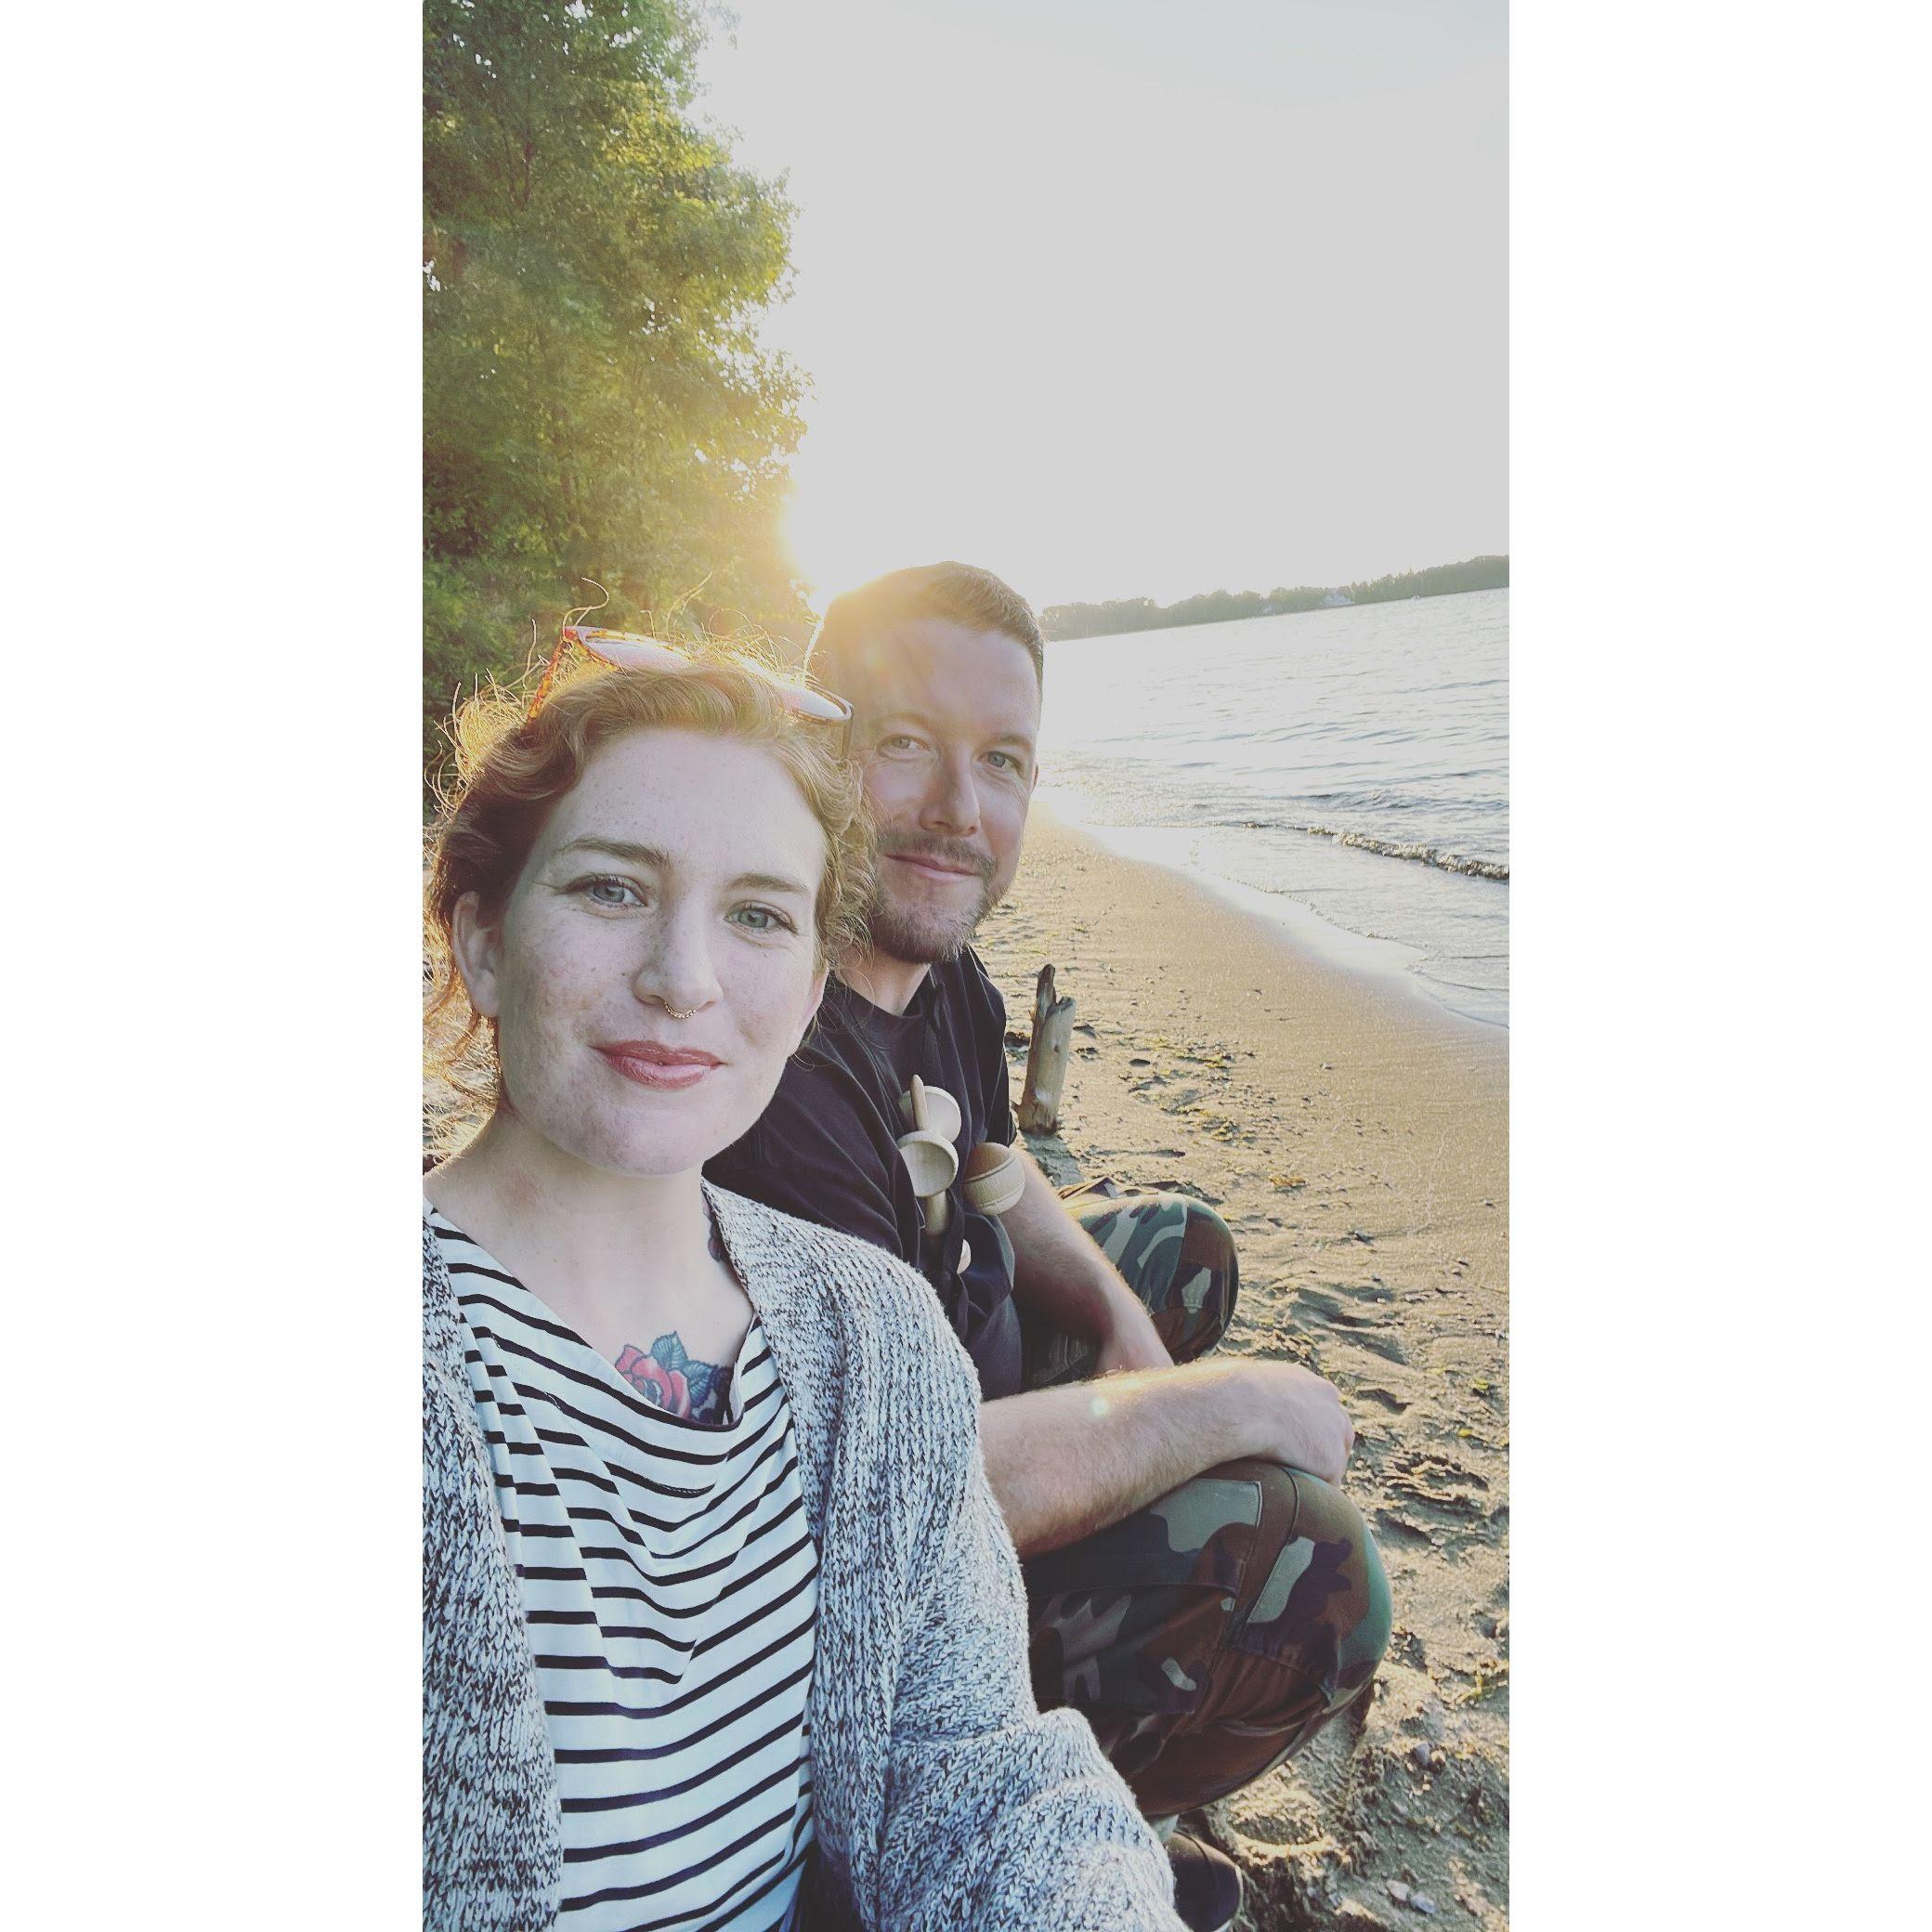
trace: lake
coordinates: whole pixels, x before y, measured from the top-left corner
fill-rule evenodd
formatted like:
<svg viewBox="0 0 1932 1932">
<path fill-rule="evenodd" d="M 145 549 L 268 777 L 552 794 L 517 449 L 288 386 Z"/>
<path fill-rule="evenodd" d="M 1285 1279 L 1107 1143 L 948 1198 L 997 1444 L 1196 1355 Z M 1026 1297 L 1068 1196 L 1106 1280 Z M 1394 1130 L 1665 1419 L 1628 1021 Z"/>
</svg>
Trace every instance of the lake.
<svg viewBox="0 0 1932 1932">
<path fill-rule="evenodd" d="M 1508 1025 L 1508 589 L 1048 644 L 1040 799 L 1117 850 L 1186 868 L 1342 962 L 1399 978 L 1448 1010 L 1483 1024 Z"/>
</svg>

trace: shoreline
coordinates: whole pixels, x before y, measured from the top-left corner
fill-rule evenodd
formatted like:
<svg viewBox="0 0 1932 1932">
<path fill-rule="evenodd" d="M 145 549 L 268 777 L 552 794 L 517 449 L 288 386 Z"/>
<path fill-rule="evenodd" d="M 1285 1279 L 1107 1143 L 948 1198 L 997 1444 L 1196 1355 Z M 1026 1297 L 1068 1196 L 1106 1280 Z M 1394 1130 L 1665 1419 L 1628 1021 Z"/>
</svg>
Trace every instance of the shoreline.
<svg viewBox="0 0 1932 1932">
<path fill-rule="evenodd" d="M 1457 1023 L 1508 1035 L 1508 993 L 1461 985 L 1429 970 L 1429 953 L 1413 941 L 1356 931 L 1338 922 L 1290 891 L 1268 891 L 1217 872 L 1199 863 L 1192 851 L 1208 828 L 1116 826 L 1090 823 L 1081 816 L 1077 793 L 1057 789 L 1048 798 L 1036 800 L 1033 814 L 1049 816 L 1060 827 L 1129 862 L 1155 865 L 1181 875 L 1243 913 L 1280 928 L 1292 946 L 1331 964 L 1423 999 L 1432 1010 Z"/>
<path fill-rule="evenodd" d="M 1278 1932 L 1311 1924 L 1394 1927 L 1432 1905 L 1438 1924 L 1498 1932 L 1507 1924 L 1508 1708 L 1508 1030 L 1447 1010 L 1423 988 L 1346 965 L 1266 908 L 1245 907 L 1200 874 L 1121 853 L 1043 806 L 1034 811 L 1015 889 L 982 927 L 978 948 L 1024 1040 L 1038 969 L 1051 959 L 1077 1022 L 1058 1139 L 1087 1177 L 1194 1194 L 1219 1209 L 1236 1239 L 1243 1286 L 1222 1352 L 1306 1362 L 1338 1384 L 1358 1430 L 1346 1487 L 1374 1528 L 1394 1594 L 1395 1633 L 1370 1706 L 1344 1713 L 1296 1759 L 1212 1811 L 1213 1832 L 1249 1874 L 1248 1932 Z M 1025 1045 L 1009 1060 L 1017 1101 Z"/>
</svg>

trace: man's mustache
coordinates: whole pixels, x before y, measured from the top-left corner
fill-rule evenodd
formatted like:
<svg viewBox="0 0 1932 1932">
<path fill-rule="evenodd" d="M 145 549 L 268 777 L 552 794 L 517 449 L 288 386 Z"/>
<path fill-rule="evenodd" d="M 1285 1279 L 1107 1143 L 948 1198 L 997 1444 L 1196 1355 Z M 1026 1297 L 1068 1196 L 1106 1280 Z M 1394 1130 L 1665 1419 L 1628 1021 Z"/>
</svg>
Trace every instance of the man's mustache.
<svg viewBox="0 0 1932 1932">
<path fill-rule="evenodd" d="M 881 855 L 908 856 L 957 867 L 977 873 L 983 881 L 990 879 L 995 868 L 990 856 L 976 850 L 969 842 L 935 837 L 918 838 L 901 834 L 881 836 L 878 848 Z"/>
</svg>

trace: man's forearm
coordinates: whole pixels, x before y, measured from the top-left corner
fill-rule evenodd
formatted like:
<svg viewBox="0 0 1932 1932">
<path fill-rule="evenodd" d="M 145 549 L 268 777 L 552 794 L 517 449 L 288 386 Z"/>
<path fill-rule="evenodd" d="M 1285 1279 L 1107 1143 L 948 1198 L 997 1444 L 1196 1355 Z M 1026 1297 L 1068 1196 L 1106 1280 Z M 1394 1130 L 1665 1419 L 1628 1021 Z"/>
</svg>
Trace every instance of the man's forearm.
<svg viewBox="0 0 1932 1932">
<path fill-rule="evenodd" d="M 1238 1390 L 1238 1371 L 1232 1364 L 1202 1363 L 1181 1368 L 1148 1370 L 990 1401 L 980 1411 L 981 1438 L 989 1479 L 1021 1557 L 1037 1556 L 1108 1527 L 1207 1469 L 1253 1450 Z"/>
<path fill-rule="evenodd" d="M 1014 1253 L 1014 1294 L 1045 1325 L 1089 1339 L 1100 1339 L 1121 1301 L 1134 1299 L 1121 1276 L 1070 1212 L 1024 1147 L 1020 1154 L 1026 1176 L 1023 1196 L 1003 1219 Z"/>
</svg>

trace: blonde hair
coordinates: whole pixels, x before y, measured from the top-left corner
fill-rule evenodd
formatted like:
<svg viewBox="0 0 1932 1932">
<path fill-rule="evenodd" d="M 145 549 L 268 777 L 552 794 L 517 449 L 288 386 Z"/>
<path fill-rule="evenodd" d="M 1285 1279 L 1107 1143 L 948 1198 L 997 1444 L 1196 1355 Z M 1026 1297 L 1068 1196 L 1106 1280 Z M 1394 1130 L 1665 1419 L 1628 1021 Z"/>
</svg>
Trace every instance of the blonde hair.
<svg viewBox="0 0 1932 1932">
<path fill-rule="evenodd" d="M 486 923 L 499 918 L 554 808 L 576 786 L 598 748 L 634 730 L 681 729 L 764 745 L 789 773 L 825 834 L 826 858 L 814 906 L 815 942 L 820 965 L 860 935 L 859 915 L 869 883 L 869 842 L 857 769 L 838 758 L 835 728 L 790 709 L 775 671 L 742 649 L 678 646 L 690 664 L 678 672 L 580 666 L 560 672 L 532 716 L 527 678 L 516 687 L 491 686 L 459 707 L 449 727 L 457 773 L 430 834 L 424 904 L 425 974 L 425 1109 L 430 1144 L 446 1154 L 469 1137 L 497 1103 L 498 1077 L 494 1025 L 486 1030 L 457 970 L 451 943 L 455 907 L 465 894 L 476 893 Z"/>
</svg>

